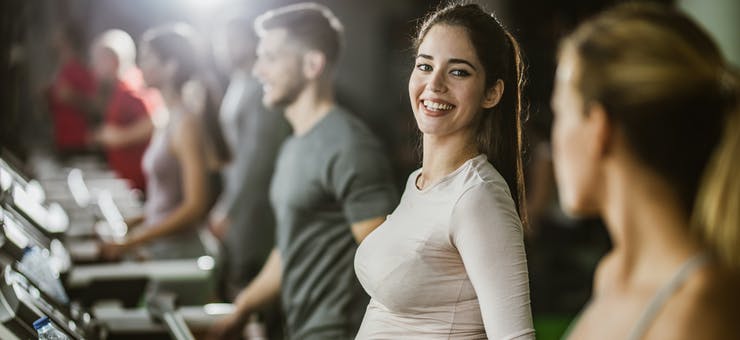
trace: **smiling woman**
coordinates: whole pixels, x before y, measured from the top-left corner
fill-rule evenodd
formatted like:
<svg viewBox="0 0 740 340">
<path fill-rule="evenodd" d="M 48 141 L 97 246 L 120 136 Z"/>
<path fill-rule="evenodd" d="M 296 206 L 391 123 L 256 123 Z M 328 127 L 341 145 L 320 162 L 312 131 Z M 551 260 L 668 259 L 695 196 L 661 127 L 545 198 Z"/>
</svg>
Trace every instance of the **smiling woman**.
<svg viewBox="0 0 740 340">
<path fill-rule="evenodd" d="M 423 137 L 423 167 L 410 175 L 400 204 L 387 220 L 364 240 L 356 252 L 355 267 L 358 277 L 371 299 L 357 339 L 401 338 L 498 339 L 534 339 L 529 299 L 528 273 L 523 242 L 524 199 L 521 166 L 521 102 L 522 64 L 517 43 L 495 18 L 476 5 L 452 5 L 431 14 L 421 27 L 415 45 L 417 53 L 408 88 L 415 119 Z"/>
<path fill-rule="evenodd" d="M 420 47 L 416 60 L 416 65 L 409 82 L 409 94 L 419 129 L 430 138 L 439 139 L 459 138 L 473 139 L 475 120 L 480 111 L 492 108 L 500 100 L 503 89 L 503 83 L 498 79 L 494 85 L 486 90 L 483 69 L 464 28 L 450 25 L 438 25 L 430 30 Z M 478 149 L 470 152 L 478 153 Z"/>
<path fill-rule="evenodd" d="M 517 41 L 501 25 L 494 16 L 487 14 L 474 5 L 460 6 L 457 12 L 441 10 L 430 15 L 421 27 L 414 43 L 417 53 L 415 68 L 409 81 L 409 93 L 417 124 L 427 140 L 433 143 L 441 138 L 449 140 L 459 139 L 474 142 L 463 147 L 474 154 L 483 153 L 506 180 L 520 216 L 526 227 L 526 213 L 522 206 L 525 202 L 521 155 L 522 141 L 521 118 L 524 114 L 522 108 L 521 88 L 524 82 L 523 65 Z M 448 111 L 454 114 L 447 119 L 463 126 L 437 126 L 442 123 L 428 118 L 444 116 L 439 114 Z M 428 180 L 429 172 L 420 175 L 420 181 Z M 425 130 L 436 126 L 442 131 Z M 478 10 L 477 17 L 471 15 L 474 8 Z M 457 133 L 450 135 L 446 129 L 453 129 Z"/>
</svg>

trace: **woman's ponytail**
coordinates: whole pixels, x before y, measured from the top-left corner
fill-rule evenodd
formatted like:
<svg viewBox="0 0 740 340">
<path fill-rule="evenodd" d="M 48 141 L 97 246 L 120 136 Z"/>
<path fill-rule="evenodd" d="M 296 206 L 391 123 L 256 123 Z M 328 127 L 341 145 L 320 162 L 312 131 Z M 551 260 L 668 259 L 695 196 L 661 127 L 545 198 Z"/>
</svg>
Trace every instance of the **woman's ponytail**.
<svg viewBox="0 0 740 340">
<path fill-rule="evenodd" d="M 727 70 L 719 77 L 720 89 L 726 97 L 729 112 L 721 141 L 717 147 L 703 176 L 694 210 L 694 217 L 695 225 L 707 244 L 712 248 L 721 263 L 732 269 L 740 270 L 740 85 L 739 76 Z"/>
</svg>

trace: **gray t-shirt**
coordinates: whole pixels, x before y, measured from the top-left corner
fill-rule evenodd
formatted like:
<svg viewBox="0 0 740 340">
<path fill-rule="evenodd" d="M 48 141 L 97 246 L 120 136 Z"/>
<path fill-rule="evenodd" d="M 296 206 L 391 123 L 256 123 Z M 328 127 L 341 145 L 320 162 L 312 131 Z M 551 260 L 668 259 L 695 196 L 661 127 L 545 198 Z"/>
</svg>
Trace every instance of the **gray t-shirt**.
<svg viewBox="0 0 740 340">
<path fill-rule="evenodd" d="M 288 138 L 281 148 L 271 186 L 270 196 L 277 220 L 277 245 L 281 255 L 283 268 L 282 285 L 282 304 L 285 312 L 289 337 L 297 339 L 322 338 L 352 338 L 357 331 L 368 300 L 354 273 L 353 260 L 357 247 L 349 224 L 389 214 L 396 205 L 398 197 L 392 177 L 392 171 L 381 146 L 364 124 L 341 108 L 335 108 L 305 134 Z"/>
</svg>

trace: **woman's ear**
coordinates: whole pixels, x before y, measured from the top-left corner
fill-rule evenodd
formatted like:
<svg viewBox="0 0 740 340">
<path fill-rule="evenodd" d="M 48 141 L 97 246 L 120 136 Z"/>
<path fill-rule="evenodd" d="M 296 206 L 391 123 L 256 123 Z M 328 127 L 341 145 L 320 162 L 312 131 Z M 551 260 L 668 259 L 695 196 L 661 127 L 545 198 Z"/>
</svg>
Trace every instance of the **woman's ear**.
<svg viewBox="0 0 740 340">
<path fill-rule="evenodd" d="M 494 85 L 487 89 L 482 102 L 481 105 L 483 109 L 489 109 L 497 105 L 501 99 L 504 91 L 504 84 L 502 80 L 498 79 Z"/>
<path fill-rule="evenodd" d="M 613 127 L 605 108 L 601 103 L 593 102 L 588 106 L 585 118 L 585 128 L 589 130 L 590 139 L 589 144 L 591 144 L 594 149 L 594 154 L 598 156 L 603 156 L 609 153 L 613 143 Z"/>
<path fill-rule="evenodd" d="M 303 68 L 304 76 L 308 79 L 315 79 L 320 77 L 323 73 L 326 66 L 326 58 L 324 54 L 318 51 L 310 50 L 304 54 L 303 59 Z"/>
</svg>

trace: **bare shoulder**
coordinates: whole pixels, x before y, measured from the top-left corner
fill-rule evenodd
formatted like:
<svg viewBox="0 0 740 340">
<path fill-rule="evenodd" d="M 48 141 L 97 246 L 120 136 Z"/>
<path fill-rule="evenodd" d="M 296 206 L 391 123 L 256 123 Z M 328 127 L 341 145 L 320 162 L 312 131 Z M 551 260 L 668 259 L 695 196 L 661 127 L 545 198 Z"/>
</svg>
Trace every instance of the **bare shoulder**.
<svg viewBox="0 0 740 340">
<path fill-rule="evenodd" d="M 185 143 L 187 143 L 192 140 L 198 140 L 200 137 L 200 132 L 201 126 L 198 117 L 194 114 L 187 113 L 180 116 L 172 122 L 174 142 L 178 145 Z"/>
<path fill-rule="evenodd" d="M 740 279 L 737 274 L 728 272 L 716 266 L 712 265 L 701 269 L 678 293 L 666 306 L 656 322 L 654 329 L 649 338 L 654 339 L 728 339 L 735 338 L 740 332 L 740 294 L 737 288 L 740 284 Z"/>
<path fill-rule="evenodd" d="M 735 273 L 728 272 L 716 266 L 709 266 L 700 271 L 695 280 L 687 285 L 688 302 L 685 325 L 687 333 L 692 331 L 695 335 L 687 338 L 695 339 L 699 338 L 708 339 L 728 339 L 736 337 L 740 332 L 740 294 L 737 289 L 740 285 L 740 277 Z"/>
<path fill-rule="evenodd" d="M 194 130 L 199 129 L 199 123 L 198 118 L 195 114 L 187 113 L 182 113 L 177 119 L 172 122 L 174 125 L 174 131 L 178 134 L 186 133 L 190 133 Z"/>
<path fill-rule="evenodd" d="M 194 114 L 184 113 L 169 122 L 172 133 L 169 135 L 171 151 L 179 158 L 185 157 L 187 155 L 192 155 L 194 150 L 202 149 L 202 135 L 200 123 L 198 117 Z"/>
</svg>

